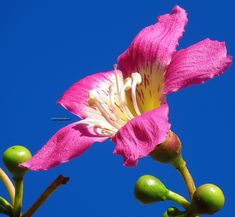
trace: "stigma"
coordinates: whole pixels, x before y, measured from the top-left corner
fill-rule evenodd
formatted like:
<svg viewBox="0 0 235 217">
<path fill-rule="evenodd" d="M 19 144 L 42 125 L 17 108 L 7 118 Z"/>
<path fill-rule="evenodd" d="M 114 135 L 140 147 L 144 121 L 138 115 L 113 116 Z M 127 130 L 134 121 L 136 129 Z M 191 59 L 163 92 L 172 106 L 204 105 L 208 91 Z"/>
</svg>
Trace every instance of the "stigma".
<svg viewBox="0 0 235 217">
<path fill-rule="evenodd" d="M 142 78 L 140 73 L 136 72 L 132 73 L 128 78 L 123 79 L 122 74 L 117 70 L 117 66 L 115 63 L 114 68 L 114 74 L 115 78 L 113 82 L 110 82 L 109 86 L 108 91 L 104 97 L 102 90 L 90 90 L 88 96 L 88 105 L 97 111 L 102 116 L 103 120 L 99 121 L 99 125 L 95 124 L 95 119 L 93 125 L 97 130 L 100 135 L 107 136 L 112 136 L 123 126 L 130 120 L 136 116 L 141 114 L 138 104 L 137 97 L 137 86 L 142 83 Z"/>
</svg>

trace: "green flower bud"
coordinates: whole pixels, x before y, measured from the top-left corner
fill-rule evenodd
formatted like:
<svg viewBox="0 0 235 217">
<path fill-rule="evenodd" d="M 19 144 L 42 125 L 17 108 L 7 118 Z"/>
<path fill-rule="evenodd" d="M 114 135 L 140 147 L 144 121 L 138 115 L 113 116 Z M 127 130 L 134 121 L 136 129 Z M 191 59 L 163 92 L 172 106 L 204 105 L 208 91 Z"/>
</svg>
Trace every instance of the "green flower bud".
<svg viewBox="0 0 235 217">
<path fill-rule="evenodd" d="M 147 204 L 155 202 L 162 201 L 167 199 L 166 196 L 168 192 L 169 191 L 161 181 L 155 177 L 150 175 L 143 175 L 145 176 L 141 176 L 137 181 L 135 187 L 135 196 L 137 200 L 144 204 Z"/>
<path fill-rule="evenodd" d="M 162 217 L 181 217 L 185 216 L 185 212 L 181 211 L 174 207 L 169 207 L 165 213 L 164 213 Z"/>
<path fill-rule="evenodd" d="M 162 216 L 163 217 L 169 217 L 169 216 L 167 212 L 168 211 L 165 211 Z"/>
<path fill-rule="evenodd" d="M 192 202 L 192 206 L 195 213 L 200 214 L 212 214 L 218 211 L 223 207 L 225 199 L 222 191 L 220 188 L 213 184 L 204 184 L 197 188 L 193 196 Z"/>
<path fill-rule="evenodd" d="M 21 178 L 22 178 L 27 170 L 26 168 L 22 168 L 17 165 L 28 160 L 32 157 L 31 152 L 26 148 L 22 146 L 12 146 L 5 151 L 3 155 L 3 161 L 6 167 L 12 175 L 14 179 Z"/>
<path fill-rule="evenodd" d="M 160 144 L 152 151 L 150 155 L 153 159 L 162 163 L 171 163 L 175 161 L 181 154 L 181 152 L 182 146 L 180 141 L 176 134 L 171 131 L 170 131 L 168 135 L 168 137 L 164 142 Z"/>
<path fill-rule="evenodd" d="M 12 215 L 13 210 L 12 207 L 9 202 L 2 197 L 0 195 L 0 213 L 3 213 L 8 215 Z"/>
<path fill-rule="evenodd" d="M 178 209 L 174 207 L 169 207 L 167 210 L 168 215 L 170 216 L 174 215 L 179 214 L 178 211 Z"/>
</svg>

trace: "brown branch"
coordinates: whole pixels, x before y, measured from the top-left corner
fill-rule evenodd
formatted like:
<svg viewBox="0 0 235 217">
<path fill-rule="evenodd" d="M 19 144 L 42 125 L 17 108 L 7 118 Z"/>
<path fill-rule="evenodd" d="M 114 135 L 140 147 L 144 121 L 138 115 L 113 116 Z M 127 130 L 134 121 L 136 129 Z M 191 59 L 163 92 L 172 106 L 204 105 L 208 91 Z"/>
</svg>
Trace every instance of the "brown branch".
<svg viewBox="0 0 235 217">
<path fill-rule="evenodd" d="M 60 185 L 66 184 L 69 180 L 69 178 L 61 175 L 59 175 L 47 188 L 35 202 L 25 213 L 22 217 L 31 217 L 37 210 L 48 198 Z"/>
</svg>

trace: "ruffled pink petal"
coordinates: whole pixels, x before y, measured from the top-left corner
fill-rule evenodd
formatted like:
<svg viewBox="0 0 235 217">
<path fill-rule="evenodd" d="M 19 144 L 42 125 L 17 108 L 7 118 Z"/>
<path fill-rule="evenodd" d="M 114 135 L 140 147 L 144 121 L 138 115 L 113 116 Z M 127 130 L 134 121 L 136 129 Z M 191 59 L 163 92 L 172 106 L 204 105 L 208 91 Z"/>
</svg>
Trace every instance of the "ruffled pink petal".
<svg viewBox="0 0 235 217">
<path fill-rule="evenodd" d="M 124 160 L 124 166 L 135 166 L 137 163 L 139 158 L 146 156 L 159 144 L 163 142 L 166 138 L 170 128 L 170 124 L 168 122 L 168 108 L 167 104 L 165 104 L 151 111 L 145 113 L 131 120 L 119 130 L 115 136 L 112 139 L 116 145 L 114 152 L 116 154 L 122 155 Z"/>
<path fill-rule="evenodd" d="M 184 28 L 187 22 L 187 15 L 184 9 L 177 6 L 173 8 L 170 14 L 166 14 L 158 17 L 157 22 L 155 25 L 148 26 L 141 31 L 139 33 L 135 38 L 128 49 L 124 53 L 120 55 L 118 59 L 118 63 L 125 76 L 126 77 L 133 72 L 137 71 L 140 72 L 143 68 L 148 70 L 151 74 L 151 68 L 156 69 L 155 73 L 160 70 L 165 69 L 166 65 L 170 62 L 172 55 L 176 48 L 179 38 L 183 35 Z"/>
<path fill-rule="evenodd" d="M 214 41 L 206 39 L 189 47 L 180 51 L 176 52 L 173 58 L 171 63 L 168 68 L 165 77 L 165 81 L 164 94 L 168 93 L 173 92 L 192 84 L 199 84 L 204 82 L 224 72 L 230 65 L 232 60 L 230 56 L 227 56 L 227 52 L 226 47 L 224 42 Z"/>
<path fill-rule="evenodd" d="M 58 102 L 63 107 L 79 117 L 84 118 L 88 117 L 92 109 L 88 106 L 88 94 L 90 90 L 102 90 L 104 94 L 107 94 L 109 89 L 110 84 L 114 83 L 115 82 L 115 78 L 113 70 L 108 72 L 103 72 L 99 73 L 89 76 L 86 77 L 77 82 L 73 85 L 66 91 Z"/>
<path fill-rule="evenodd" d="M 96 135 L 91 131 L 94 130 L 81 123 L 77 122 L 69 125 L 61 129 L 48 141 L 46 145 L 42 147 L 42 149 L 37 152 L 29 161 L 25 162 L 20 165 L 22 167 L 28 168 L 32 170 L 46 170 L 52 167 L 56 166 L 82 154 L 85 151 L 95 142 L 101 142 L 108 138 L 102 137 Z"/>
</svg>

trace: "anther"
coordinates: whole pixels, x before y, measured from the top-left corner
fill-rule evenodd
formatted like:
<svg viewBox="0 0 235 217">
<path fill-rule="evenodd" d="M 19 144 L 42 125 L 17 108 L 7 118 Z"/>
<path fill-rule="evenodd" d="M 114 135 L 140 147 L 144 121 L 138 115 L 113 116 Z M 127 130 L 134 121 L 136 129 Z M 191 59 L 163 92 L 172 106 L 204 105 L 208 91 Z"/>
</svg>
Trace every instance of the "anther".
<svg viewBox="0 0 235 217">
<path fill-rule="evenodd" d="M 94 106 L 96 103 L 97 99 L 96 99 L 98 94 L 97 93 L 95 90 L 90 90 L 88 94 L 88 103 L 90 106 Z"/>
<path fill-rule="evenodd" d="M 141 75 L 137 72 L 131 74 L 132 82 L 131 90 L 132 96 L 132 100 L 135 111 L 137 115 L 141 115 L 141 113 L 138 106 L 137 102 L 136 93 L 136 87 L 138 83 L 139 85 L 142 81 Z"/>
<path fill-rule="evenodd" d="M 136 72 L 134 73 L 132 73 L 131 76 L 132 80 L 136 82 L 136 84 L 140 84 L 142 82 L 142 78 L 140 74 L 141 73 Z"/>
</svg>

